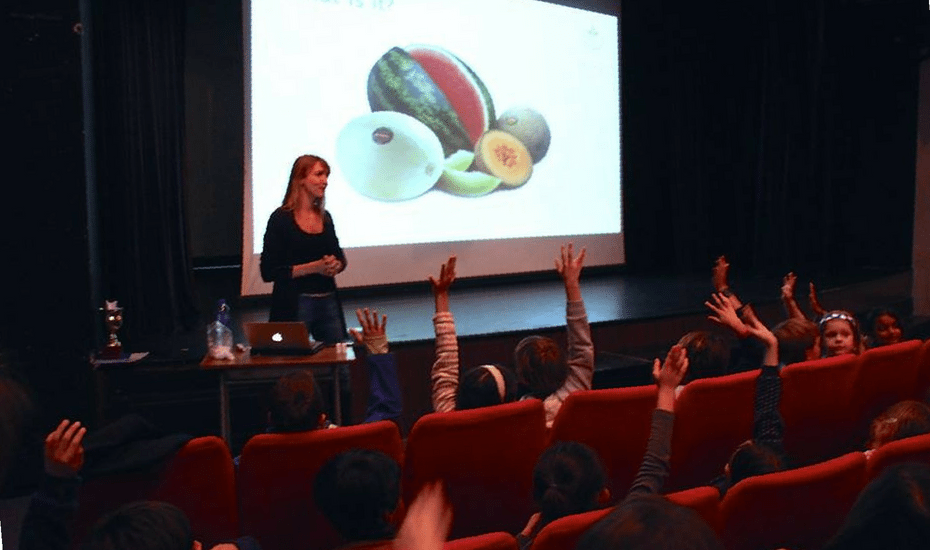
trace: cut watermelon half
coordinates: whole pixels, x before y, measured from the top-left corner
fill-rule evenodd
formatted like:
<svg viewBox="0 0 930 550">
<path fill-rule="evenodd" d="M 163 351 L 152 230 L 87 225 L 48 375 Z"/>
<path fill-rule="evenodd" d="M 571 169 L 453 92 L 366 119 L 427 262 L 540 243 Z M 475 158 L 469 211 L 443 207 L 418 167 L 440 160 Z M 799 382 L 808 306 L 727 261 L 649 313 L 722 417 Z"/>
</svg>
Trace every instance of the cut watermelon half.
<svg viewBox="0 0 930 550">
<path fill-rule="evenodd" d="M 406 48 L 407 53 L 421 65 L 439 89 L 443 92 L 464 126 L 474 146 L 496 119 L 492 100 L 490 94 L 484 84 L 468 66 L 453 54 L 436 46 L 416 44 Z"/>
</svg>

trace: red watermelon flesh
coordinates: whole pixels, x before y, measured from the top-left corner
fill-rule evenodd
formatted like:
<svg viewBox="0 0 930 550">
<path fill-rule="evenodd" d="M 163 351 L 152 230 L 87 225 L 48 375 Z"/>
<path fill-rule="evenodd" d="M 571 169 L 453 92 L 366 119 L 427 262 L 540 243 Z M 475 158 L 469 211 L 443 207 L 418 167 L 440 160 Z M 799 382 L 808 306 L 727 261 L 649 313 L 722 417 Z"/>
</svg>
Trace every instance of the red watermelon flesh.
<svg viewBox="0 0 930 550">
<path fill-rule="evenodd" d="M 494 120 L 493 107 L 490 103 L 490 98 L 482 94 L 483 85 L 466 65 L 450 53 L 432 46 L 413 45 L 407 48 L 407 53 L 421 65 L 437 86 L 446 96 L 450 104 L 462 122 L 474 146 Z"/>
</svg>

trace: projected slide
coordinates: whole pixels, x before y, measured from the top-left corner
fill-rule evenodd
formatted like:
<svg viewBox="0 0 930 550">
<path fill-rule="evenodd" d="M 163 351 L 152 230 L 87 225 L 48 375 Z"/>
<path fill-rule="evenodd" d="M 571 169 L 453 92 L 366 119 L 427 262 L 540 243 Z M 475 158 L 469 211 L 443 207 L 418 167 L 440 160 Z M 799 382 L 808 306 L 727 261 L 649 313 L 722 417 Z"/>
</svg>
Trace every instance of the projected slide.
<svg viewBox="0 0 930 550">
<path fill-rule="evenodd" d="M 270 292 L 257 275 L 265 223 L 283 198 L 291 165 L 299 154 L 314 153 L 330 161 L 332 171 L 326 191 L 326 208 L 331 212 L 350 267 L 338 277 L 340 286 L 361 286 L 421 280 L 452 252 L 460 256 L 462 276 L 549 270 L 557 244 L 569 239 L 588 247 L 589 264 L 622 264 L 619 17 L 530 0 L 253 0 L 246 8 L 246 187 L 243 295 Z"/>
</svg>

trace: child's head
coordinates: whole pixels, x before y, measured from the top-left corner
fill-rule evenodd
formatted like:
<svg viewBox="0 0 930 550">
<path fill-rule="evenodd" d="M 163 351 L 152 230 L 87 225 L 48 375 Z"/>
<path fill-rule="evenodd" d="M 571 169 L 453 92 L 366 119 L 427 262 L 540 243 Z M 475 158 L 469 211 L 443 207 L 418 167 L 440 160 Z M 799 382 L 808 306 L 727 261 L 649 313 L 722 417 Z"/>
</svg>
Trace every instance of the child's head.
<svg viewBox="0 0 930 550">
<path fill-rule="evenodd" d="M 572 514 L 581 513 L 595 509 L 605 502 L 609 494 L 606 488 L 606 476 L 600 460 L 596 452 L 585 444 L 572 441 L 560 441 L 547 448 L 540 456 L 535 466 L 533 474 L 533 498 L 539 509 L 544 523 Z"/>
<path fill-rule="evenodd" d="M 821 345 L 825 357 L 832 357 L 850 353 L 857 354 L 861 352 L 862 341 L 858 323 L 854 316 L 849 312 L 841 310 L 835 310 L 826 313 L 820 321 L 819 325 L 821 336 Z"/>
<path fill-rule="evenodd" d="M 515 400 L 517 383 L 514 373 L 509 369 L 500 365 L 484 365 L 466 370 L 461 376 L 458 390 L 456 396 L 456 410 L 465 410 L 511 402 Z"/>
<path fill-rule="evenodd" d="M 711 528 L 695 510 L 673 503 L 660 495 L 648 495 L 626 499 L 607 515 L 584 533 L 576 546 L 577 550 L 612 550 L 621 548 L 627 550 L 722 550 L 723 546 Z"/>
<path fill-rule="evenodd" d="M 880 550 L 893 548 L 897 550 L 925 549 L 930 538 L 930 465 L 912 462 L 888 467 L 862 490 L 839 531 L 824 548 L 830 550 Z"/>
<path fill-rule="evenodd" d="M 530 336 L 521 340 L 517 345 L 514 351 L 514 363 L 518 382 L 526 387 L 531 395 L 543 399 L 558 390 L 564 383 L 568 374 L 568 365 L 558 344 L 551 338 L 540 336 Z"/>
<path fill-rule="evenodd" d="M 318 428 L 324 420 L 324 406 L 321 394 L 313 376 L 309 371 L 295 371 L 283 376 L 276 381 L 270 393 L 269 420 L 270 426 L 273 431 L 284 433 L 312 430 Z"/>
<path fill-rule="evenodd" d="M 397 462 L 381 451 L 355 449 L 338 454 L 325 463 L 314 480 L 314 500 L 323 514 L 347 542 L 391 539 L 394 535 L 393 515 L 399 505 L 400 491 L 400 468 Z"/>
<path fill-rule="evenodd" d="M 740 445 L 734 452 L 726 466 L 725 471 L 731 487 L 740 481 L 749 477 L 781 471 L 785 469 L 785 464 L 782 456 L 769 446 L 764 444 L 749 440 Z"/>
<path fill-rule="evenodd" d="M 912 436 L 930 433 L 930 407 L 920 401 L 907 400 L 895 404 L 891 406 L 872 421 L 870 428 L 870 438 L 868 444 L 869 449 L 876 449 L 887 443 Z"/>
<path fill-rule="evenodd" d="M 726 374 L 729 364 L 731 351 L 730 346 L 722 336 L 708 331 L 695 331 L 685 334 L 677 343 L 686 349 L 689 364 L 685 382 L 689 382 L 696 379 L 716 377 Z"/>
<path fill-rule="evenodd" d="M 900 316 L 893 310 L 886 308 L 877 308 L 872 310 L 865 316 L 863 328 L 869 340 L 871 346 L 876 347 L 898 343 L 904 339 L 901 320 Z"/>
<path fill-rule="evenodd" d="M 156 501 L 140 501 L 125 505 L 101 518 L 95 525 L 91 534 L 89 549 L 94 550 L 122 550 L 126 549 L 149 550 L 198 550 L 201 544 L 194 540 L 190 523 L 185 513 L 174 505 Z"/>
<path fill-rule="evenodd" d="M 792 317 L 778 324 L 772 330 L 778 341 L 780 361 L 785 365 L 808 360 L 812 360 L 820 357 L 820 332 L 816 323 L 807 319 L 802 319 Z"/>
</svg>

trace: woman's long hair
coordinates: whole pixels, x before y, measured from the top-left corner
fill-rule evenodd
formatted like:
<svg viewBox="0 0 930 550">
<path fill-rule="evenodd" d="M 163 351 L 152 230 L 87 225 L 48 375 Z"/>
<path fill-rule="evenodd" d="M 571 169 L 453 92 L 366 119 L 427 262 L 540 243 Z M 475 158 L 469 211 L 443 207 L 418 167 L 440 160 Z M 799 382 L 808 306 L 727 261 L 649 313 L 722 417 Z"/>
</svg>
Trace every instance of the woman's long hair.
<svg viewBox="0 0 930 550">
<path fill-rule="evenodd" d="M 302 179 L 320 162 L 324 168 L 328 176 L 330 172 L 330 167 L 328 163 L 320 157 L 313 155 L 302 155 L 295 160 L 291 170 L 288 184 L 285 196 L 282 202 L 282 207 L 286 210 L 293 211 L 296 209 L 301 189 L 297 182 Z M 324 208 L 325 199 L 321 199 L 313 204 L 313 207 L 321 213 Z"/>
</svg>

